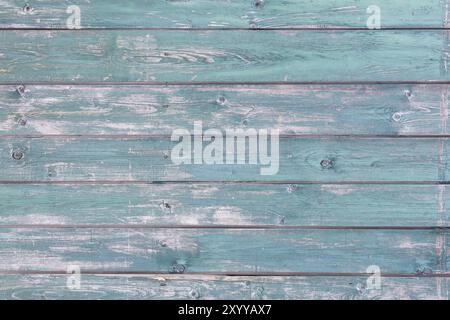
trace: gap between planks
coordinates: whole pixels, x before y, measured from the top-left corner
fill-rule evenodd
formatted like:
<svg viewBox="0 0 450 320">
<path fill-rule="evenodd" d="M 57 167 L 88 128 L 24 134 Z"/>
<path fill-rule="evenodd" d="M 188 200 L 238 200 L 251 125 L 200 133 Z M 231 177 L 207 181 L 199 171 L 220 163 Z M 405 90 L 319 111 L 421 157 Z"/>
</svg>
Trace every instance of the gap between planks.
<svg viewBox="0 0 450 320">
<path fill-rule="evenodd" d="M 0 81 L 0 86 L 17 86 L 21 85 L 30 86 L 316 86 L 361 85 L 450 85 L 450 81 L 442 80 L 433 80 L 393 81 L 385 81 L 379 80 L 381 81 L 259 81 L 261 82 L 253 81 L 83 81 L 79 82 L 75 81 Z"/>
<path fill-rule="evenodd" d="M 93 139 L 124 140 L 170 140 L 172 136 L 168 135 L 148 134 L 71 134 L 73 135 L 57 134 L 0 134 L 0 139 L 47 139 L 51 138 L 56 139 Z M 438 138 L 446 139 L 450 138 L 450 134 L 443 133 L 441 134 L 410 134 L 412 135 L 404 134 L 280 134 L 278 138 L 285 139 L 303 138 L 308 139 L 314 138 L 319 139 L 337 139 L 341 138 L 350 139 L 440 139 Z M 192 134 L 191 137 L 202 137 L 203 135 Z"/>
<path fill-rule="evenodd" d="M 189 225 L 169 224 L 165 225 L 133 224 L 16 224 L 12 225 L 0 225 L 0 229 L 144 229 L 148 230 L 155 229 L 220 229 L 243 230 L 389 230 L 406 231 L 410 230 L 425 231 L 436 231 L 438 232 L 450 230 L 450 226 L 312 226 L 294 225 L 290 226 L 280 225 Z"/>
</svg>

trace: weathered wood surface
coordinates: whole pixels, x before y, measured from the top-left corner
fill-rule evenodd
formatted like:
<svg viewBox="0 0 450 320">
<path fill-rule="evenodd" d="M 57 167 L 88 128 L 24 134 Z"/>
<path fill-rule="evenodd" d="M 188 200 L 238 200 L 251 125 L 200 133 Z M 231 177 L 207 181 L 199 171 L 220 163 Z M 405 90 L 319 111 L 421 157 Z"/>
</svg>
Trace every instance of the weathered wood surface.
<svg viewBox="0 0 450 320">
<path fill-rule="evenodd" d="M 445 113 L 448 108 L 448 85 L 351 85 L 329 86 L 320 85 L 220 86 L 51 86 L 0 86 L 0 135 L 132 135 L 171 134 L 173 130 L 191 125 L 196 121 L 202 121 L 205 128 L 278 128 L 282 134 L 310 134 L 423 135 L 448 134 Z"/>
<path fill-rule="evenodd" d="M 67 28 L 66 20 L 72 15 L 66 12 L 69 5 L 78 5 L 81 11 L 81 28 L 234 28 L 299 28 L 367 27 L 367 21 L 370 15 L 366 9 L 375 4 L 380 7 L 382 27 L 443 27 L 445 23 L 446 1 L 432 0 L 397 1 L 379 0 L 375 2 L 368 0 L 303 1 L 297 0 L 282 1 L 254 0 L 234 0 L 230 1 L 212 0 L 168 1 L 134 0 L 128 1 L 112 0 L 70 1 L 66 0 L 60 1 L 45 0 L 37 1 L 29 1 L 28 6 L 24 0 L 6 0 L 0 4 L 0 28 Z"/>
<path fill-rule="evenodd" d="M 82 30 L 65 30 L 70 2 L 0 0 L 0 285 L 0 299 L 17 298 L 50 299 L 58 298 L 211 299 L 302 299 L 306 298 L 351 299 L 448 299 L 448 179 L 449 7 L 449 0 L 379 1 L 382 31 L 366 30 L 370 0 L 299 1 L 244 1 L 194 0 L 188 1 L 96 0 L 80 3 Z M 203 121 L 204 128 L 281 129 L 279 174 L 272 176 L 260 176 L 261 165 L 175 165 L 171 160 L 172 143 L 168 137 L 175 128 L 192 129 L 193 121 Z M 82 288 L 78 292 L 68 289 L 64 272 L 72 265 L 82 268 Z M 381 290 L 366 289 L 366 269 L 372 265 L 380 266 L 383 277 Z"/>
<path fill-rule="evenodd" d="M 227 273 L 301 272 L 324 273 L 366 273 L 367 268 L 372 265 L 378 265 L 383 274 L 428 274 L 448 272 L 447 258 L 448 230 L 312 230 L 186 229 L 82 229 L 78 228 L 56 229 L 31 228 L 13 229 L 1 228 L 0 233 L 0 268 L 3 272 L 14 271 L 66 272 L 67 268 L 72 265 L 80 266 L 81 272 L 145 272 L 170 273 L 174 272 Z"/>
<path fill-rule="evenodd" d="M 0 82 L 35 82 L 44 81 L 81 82 L 98 81 L 105 82 L 158 81 L 169 82 L 192 81 L 215 82 L 231 81 L 238 82 L 347 81 L 416 81 L 449 80 L 448 67 L 448 44 L 445 30 L 329 31 L 135 31 L 87 30 L 83 31 L 0 31 Z"/>
<path fill-rule="evenodd" d="M 219 298 L 232 300 L 249 299 L 257 300 L 266 299 L 284 300 L 313 299 L 329 299 L 334 300 L 349 299 L 353 300 L 408 299 L 448 299 L 447 284 L 448 280 L 441 278 L 414 277 L 410 278 L 382 278 L 380 290 L 374 290 L 367 287 L 367 277 L 244 277 L 173 275 L 162 274 L 152 276 L 138 275 L 81 275 L 81 289 L 71 290 L 67 287 L 68 276 L 62 275 L 32 275 L 24 276 L 0 275 L 0 299 L 8 299 L 21 300 L 27 299 L 42 300 L 67 299 L 128 299 L 132 300 L 173 299 L 206 300 Z"/>
<path fill-rule="evenodd" d="M 360 226 L 385 227 L 400 226 L 413 227 L 450 226 L 446 205 L 450 197 L 448 186 L 412 185 L 288 185 L 194 184 L 132 185 L 34 185 L 0 185 L 0 226 L 53 225 L 59 226 L 76 225 L 104 226 L 109 225 L 136 226 L 272 226 L 283 227 L 306 226 Z"/>
<path fill-rule="evenodd" d="M 187 164 L 175 165 L 172 160 L 171 150 L 179 142 L 173 142 L 168 138 L 71 138 L 20 138 L 0 139 L 0 163 L 2 170 L 0 177 L 0 182 L 67 181 L 139 181 L 143 182 L 162 181 L 284 181 L 288 183 L 294 181 L 383 181 L 387 182 L 404 181 L 446 181 L 447 168 L 445 164 L 448 157 L 441 150 L 448 145 L 448 138 L 405 138 L 397 139 L 375 138 L 280 138 L 279 147 L 279 172 L 274 175 L 261 175 L 261 168 L 268 167 L 264 165 L 244 164 L 217 164 L 203 165 Z"/>
</svg>

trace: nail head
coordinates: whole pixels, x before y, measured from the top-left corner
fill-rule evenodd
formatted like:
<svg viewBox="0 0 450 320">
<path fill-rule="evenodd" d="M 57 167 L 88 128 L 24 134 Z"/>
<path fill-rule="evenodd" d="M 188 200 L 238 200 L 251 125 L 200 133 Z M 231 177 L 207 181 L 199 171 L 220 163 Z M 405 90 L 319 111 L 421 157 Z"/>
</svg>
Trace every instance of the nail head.
<svg viewBox="0 0 450 320">
<path fill-rule="evenodd" d="M 12 154 L 12 158 L 15 160 L 19 160 L 23 159 L 24 155 L 22 151 L 14 151 Z"/>
<path fill-rule="evenodd" d="M 401 119 L 402 115 L 398 112 L 397 112 L 392 115 L 392 119 L 396 122 L 399 122 Z"/>
<path fill-rule="evenodd" d="M 189 294 L 192 298 L 196 299 L 200 298 L 200 295 L 198 291 L 199 290 L 193 289 L 189 292 Z"/>
</svg>

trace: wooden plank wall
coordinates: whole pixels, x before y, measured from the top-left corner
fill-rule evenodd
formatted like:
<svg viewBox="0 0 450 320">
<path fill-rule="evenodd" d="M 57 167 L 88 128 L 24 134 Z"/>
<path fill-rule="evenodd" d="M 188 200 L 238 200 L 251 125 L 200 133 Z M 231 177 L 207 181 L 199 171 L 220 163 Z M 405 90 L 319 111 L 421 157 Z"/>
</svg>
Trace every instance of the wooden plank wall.
<svg viewBox="0 0 450 320">
<path fill-rule="evenodd" d="M 0 0 L 0 299 L 448 299 L 450 219 L 446 204 L 450 198 L 448 156 L 450 130 L 447 126 L 449 101 L 450 2 L 446 0 L 285 0 L 191 0 L 187 1 L 145 0 L 29 0 Z M 257 165 L 174 165 L 170 159 L 171 133 L 178 128 L 192 128 L 194 121 L 202 121 L 205 128 L 280 129 L 280 168 L 277 175 L 261 176 Z M 381 9 L 381 30 L 369 30 L 367 23 L 373 4 Z M 81 287 L 67 287 L 68 270 L 74 266 L 81 269 Z M 381 271 L 381 288 L 372 289 L 367 281 L 371 275 L 367 268 L 376 265 Z M 80 11 L 80 27 L 72 30 L 67 23 L 76 5 Z"/>
</svg>

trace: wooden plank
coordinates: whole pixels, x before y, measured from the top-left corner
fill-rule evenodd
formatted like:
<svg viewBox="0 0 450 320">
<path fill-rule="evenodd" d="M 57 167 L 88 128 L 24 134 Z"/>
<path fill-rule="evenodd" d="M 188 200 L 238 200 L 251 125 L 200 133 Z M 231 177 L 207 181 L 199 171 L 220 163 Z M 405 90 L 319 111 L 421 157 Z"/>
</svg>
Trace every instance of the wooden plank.
<svg viewBox="0 0 450 320">
<path fill-rule="evenodd" d="M 13 82 L 49 81 L 76 82 L 90 81 L 115 82 L 145 81 L 172 82 L 192 81 L 209 82 L 238 81 L 242 82 L 343 81 L 412 81 L 449 80 L 449 75 L 445 71 L 447 65 L 448 47 L 444 30 L 326 31 L 171 31 L 164 30 L 155 31 L 89 31 L 0 31 L 0 81 Z"/>
<path fill-rule="evenodd" d="M 207 128 L 277 128 L 283 134 L 317 134 L 428 135 L 450 133 L 442 123 L 441 109 L 448 109 L 448 85 L 339 85 L 328 86 L 314 85 L 299 86 L 291 85 L 248 86 L 60 86 L 39 86 L 0 86 L 0 135 L 24 135 L 28 134 L 51 135 L 101 135 L 171 134 L 173 130 L 201 120 Z"/>
<path fill-rule="evenodd" d="M 312 226 L 402 226 L 413 227 L 450 226 L 447 214 L 441 214 L 441 207 L 445 208 L 450 196 L 447 186 L 415 185 L 277 185 L 204 184 L 126 185 L 84 185 L 0 185 L 0 225 L 79 225 L 178 226 Z"/>
<path fill-rule="evenodd" d="M 144 182 L 161 181 L 283 181 L 287 183 L 294 181 L 348 181 L 382 181 L 386 182 L 405 181 L 444 181 L 447 168 L 440 163 L 446 160 L 444 154 L 440 154 L 439 149 L 448 144 L 448 138 L 405 138 L 395 139 L 373 138 L 368 139 L 336 138 L 279 138 L 279 169 L 276 173 L 275 157 L 270 165 L 254 164 L 237 164 L 234 158 L 234 164 L 173 164 L 171 149 L 179 142 L 171 142 L 169 138 L 164 139 L 156 138 L 62 138 L 17 138 L 0 140 L 0 164 L 2 168 L 0 181 L 19 181 L 23 182 L 42 181 L 119 181 L 123 182 L 138 181 Z M 273 175 L 263 175 L 263 168 L 272 168 Z"/>
<path fill-rule="evenodd" d="M 315 28 L 338 27 L 367 27 L 367 20 L 372 15 L 366 11 L 374 2 L 369 0 L 346 0 L 305 2 L 300 0 L 276 1 L 221 1 L 213 0 L 167 1 L 133 0 L 128 1 L 112 0 L 107 1 L 95 0 L 80 3 L 67 0 L 59 1 L 43 0 L 31 2 L 27 5 L 21 0 L 3 1 L 0 10 L 0 27 L 5 28 L 21 27 L 32 28 L 66 28 L 68 18 L 72 15 L 66 11 L 70 5 L 78 5 L 80 9 L 81 28 L 162 28 L 229 28 L 233 27 L 246 28 L 284 28 L 288 27 Z M 379 0 L 375 3 L 380 9 L 382 27 L 443 27 L 446 9 L 440 0 L 401 0 L 399 1 Z"/>
<path fill-rule="evenodd" d="M 353 300 L 408 299 L 448 299 L 446 288 L 447 279 L 437 278 L 391 278 L 381 277 L 381 289 L 371 289 L 367 285 L 367 277 L 240 277 L 167 275 L 163 274 L 158 276 L 130 275 L 119 276 L 115 275 L 81 275 L 80 290 L 67 287 L 68 276 L 62 275 L 31 275 L 27 276 L 7 275 L 0 275 L 0 299 L 26 300 L 83 299 L 89 300 L 106 299 L 134 300 L 173 299 L 203 300 L 218 299 L 238 300 L 243 299 L 262 300 L 266 299 L 279 300 L 319 299 L 336 300 L 348 299 Z"/>
<path fill-rule="evenodd" d="M 306 230 L 186 229 L 45 229 L 38 228 L 18 229 L 9 229 L 1 228 L 0 233 L 0 271 L 28 271 L 65 272 L 69 266 L 76 265 L 84 272 L 155 272 L 159 273 L 186 272 L 215 273 L 219 272 L 232 273 L 298 272 L 319 273 L 366 273 L 367 268 L 372 265 L 377 265 L 383 274 L 426 274 L 447 272 L 448 268 L 445 257 L 449 230 Z"/>
</svg>

